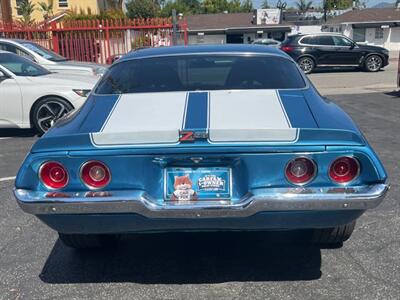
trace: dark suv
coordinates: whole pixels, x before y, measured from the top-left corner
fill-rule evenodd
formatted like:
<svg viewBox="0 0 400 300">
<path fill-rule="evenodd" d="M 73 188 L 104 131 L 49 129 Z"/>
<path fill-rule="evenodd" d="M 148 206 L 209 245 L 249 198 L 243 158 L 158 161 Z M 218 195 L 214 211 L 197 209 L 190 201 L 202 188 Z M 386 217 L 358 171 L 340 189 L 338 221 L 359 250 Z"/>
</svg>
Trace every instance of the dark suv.
<svg viewBox="0 0 400 300">
<path fill-rule="evenodd" d="M 326 33 L 319 34 L 301 34 L 290 36 L 281 44 L 281 49 L 297 61 L 301 69 L 307 74 L 311 73 L 316 67 L 347 67 L 352 66 L 361 67 L 367 71 L 372 72 L 376 72 L 388 64 L 389 57 L 389 53 L 387 49 L 381 47 L 358 44 L 350 39 L 340 34 Z"/>
</svg>

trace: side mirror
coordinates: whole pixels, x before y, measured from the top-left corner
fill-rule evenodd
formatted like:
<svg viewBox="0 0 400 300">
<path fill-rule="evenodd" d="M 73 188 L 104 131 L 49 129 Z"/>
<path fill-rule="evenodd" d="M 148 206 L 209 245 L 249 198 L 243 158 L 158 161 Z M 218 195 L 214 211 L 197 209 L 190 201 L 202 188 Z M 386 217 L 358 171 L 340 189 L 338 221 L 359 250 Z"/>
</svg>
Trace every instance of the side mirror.
<svg viewBox="0 0 400 300">
<path fill-rule="evenodd" d="M 357 44 L 356 43 L 352 43 L 350 47 L 351 50 L 357 47 Z"/>
</svg>

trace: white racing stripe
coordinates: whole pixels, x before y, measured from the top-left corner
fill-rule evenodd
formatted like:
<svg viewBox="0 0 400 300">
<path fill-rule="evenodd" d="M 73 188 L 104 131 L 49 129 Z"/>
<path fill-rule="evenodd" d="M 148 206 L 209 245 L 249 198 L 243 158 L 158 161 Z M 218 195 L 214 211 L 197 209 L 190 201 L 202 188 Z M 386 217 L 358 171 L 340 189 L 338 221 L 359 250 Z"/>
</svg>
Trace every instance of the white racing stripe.
<svg viewBox="0 0 400 300">
<path fill-rule="evenodd" d="M 277 90 L 242 90 L 240 91 L 214 91 L 210 93 L 210 108 L 209 117 L 210 119 L 209 138 L 211 142 L 279 142 L 290 142 L 296 140 L 297 134 L 297 130 L 292 128 L 283 106 L 277 94 Z"/>
<path fill-rule="evenodd" d="M 0 182 L 11 181 L 16 179 L 16 177 L 14 176 L 10 177 L 6 177 L 0 178 Z"/>
<path fill-rule="evenodd" d="M 108 119 L 101 132 L 92 134 L 92 139 L 95 144 L 100 146 L 115 145 L 144 144 L 156 144 L 177 143 L 179 139 L 179 131 L 182 125 L 186 99 L 186 92 L 167 92 L 165 93 L 152 93 L 126 94 L 122 95 Z"/>
<path fill-rule="evenodd" d="M 292 127 L 276 90 L 237 90 L 231 91 L 223 90 L 210 92 L 207 106 L 205 110 L 191 111 L 190 117 L 209 120 L 203 124 L 208 124 L 209 138 L 210 143 L 270 142 L 287 143 L 295 142 L 298 135 L 298 130 Z M 93 144 L 98 147 L 133 145 L 170 145 L 179 143 L 179 132 L 182 128 L 189 92 L 164 92 L 162 93 L 149 93 L 127 94 L 122 95 L 107 119 L 100 132 L 90 134 Z"/>
</svg>

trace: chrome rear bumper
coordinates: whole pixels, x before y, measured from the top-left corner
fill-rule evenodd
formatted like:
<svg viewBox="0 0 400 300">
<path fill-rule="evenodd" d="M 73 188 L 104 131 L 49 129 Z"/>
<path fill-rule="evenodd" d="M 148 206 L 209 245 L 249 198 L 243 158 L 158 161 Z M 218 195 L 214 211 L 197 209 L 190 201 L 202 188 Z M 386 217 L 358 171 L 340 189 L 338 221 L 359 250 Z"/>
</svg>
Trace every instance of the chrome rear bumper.
<svg viewBox="0 0 400 300">
<path fill-rule="evenodd" d="M 25 212 L 37 215 L 66 214 L 102 214 L 133 213 L 152 218 L 204 218 L 227 217 L 247 217 L 261 212 L 282 211 L 366 210 L 375 207 L 381 203 L 389 188 L 389 184 L 374 184 L 374 185 L 354 187 L 316 188 L 271 188 L 254 190 L 239 201 L 235 202 L 225 201 L 194 201 L 185 203 L 157 201 L 152 199 L 143 191 L 138 190 L 122 191 L 110 191 L 99 194 L 80 192 L 56 193 L 15 189 L 14 193 L 20 206 Z"/>
</svg>

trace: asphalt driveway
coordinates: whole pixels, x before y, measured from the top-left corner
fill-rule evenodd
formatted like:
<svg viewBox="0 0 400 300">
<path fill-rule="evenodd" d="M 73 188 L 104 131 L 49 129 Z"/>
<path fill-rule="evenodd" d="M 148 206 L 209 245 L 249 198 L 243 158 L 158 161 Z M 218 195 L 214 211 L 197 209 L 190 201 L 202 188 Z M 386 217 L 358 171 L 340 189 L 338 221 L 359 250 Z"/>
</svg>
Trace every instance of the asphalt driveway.
<svg viewBox="0 0 400 300">
<path fill-rule="evenodd" d="M 212 233 L 160 234 L 126 237 L 116 249 L 79 253 L 62 245 L 56 234 L 35 218 L 22 212 L 18 207 L 12 195 L 13 177 L 30 146 L 37 138 L 24 131 L 8 131 L 0 133 L 0 299 L 217 299 L 400 299 L 400 183 L 400 96 L 380 93 L 330 96 L 347 111 L 359 125 L 385 165 L 390 176 L 392 188 L 383 204 L 360 218 L 353 236 L 341 249 L 321 249 L 303 244 L 306 233 Z"/>
</svg>

